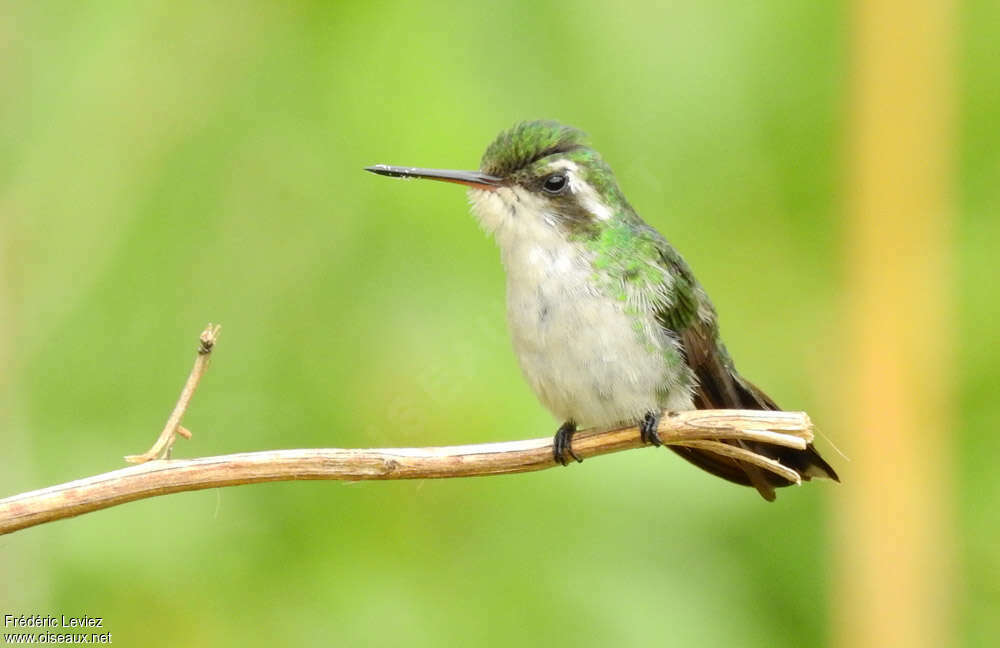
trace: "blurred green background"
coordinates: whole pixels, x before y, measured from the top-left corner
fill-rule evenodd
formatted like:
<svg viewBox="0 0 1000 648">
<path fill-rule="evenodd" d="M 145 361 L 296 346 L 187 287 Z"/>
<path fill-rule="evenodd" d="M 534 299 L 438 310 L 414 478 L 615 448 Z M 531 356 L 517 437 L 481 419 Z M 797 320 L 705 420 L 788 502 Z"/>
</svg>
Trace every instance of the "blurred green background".
<svg viewBox="0 0 1000 648">
<path fill-rule="evenodd" d="M 494 245 L 478 229 L 457 186 L 379 179 L 360 170 L 375 162 L 471 169 L 496 132 L 522 119 L 555 118 L 588 130 L 635 207 L 682 251 L 715 301 L 727 343 L 741 370 L 789 409 L 806 409 L 835 443 L 839 385 L 829 372 L 840 353 L 844 112 L 848 51 L 846 8 L 838 3 L 765 2 L 567 3 L 537 1 L 488 3 L 325 2 L 4 2 L 0 30 L 0 250 L 4 283 L 0 285 L 0 497 L 116 468 L 122 455 L 144 451 L 159 431 L 191 364 L 197 334 L 208 320 L 224 324 L 220 347 L 185 422 L 196 437 L 175 447 L 177 458 L 274 448 L 436 445 L 548 436 L 557 425 L 523 383 L 506 334 L 502 271 Z M 285 483 L 189 493 L 147 500 L 0 537 L 0 612 L 101 615 L 120 646 L 537 644 L 823 646 L 830 636 L 830 505 L 838 490 L 827 482 L 782 491 L 776 505 L 694 469 L 665 451 L 613 455 L 565 470 L 490 479 L 385 483 Z M 954 430 L 957 531 L 958 644 L 990 646 L 1000 630 L 1000 509 L 994 462 L 998 454 L 996 248 L 1000 235 L 1000 70 L 995 61 L 1000 4 L 969 0 L 960 13 L 956 236 L 960 418 Z M 837 468 L 848 463 L 820 441 Z"/>
</svg>

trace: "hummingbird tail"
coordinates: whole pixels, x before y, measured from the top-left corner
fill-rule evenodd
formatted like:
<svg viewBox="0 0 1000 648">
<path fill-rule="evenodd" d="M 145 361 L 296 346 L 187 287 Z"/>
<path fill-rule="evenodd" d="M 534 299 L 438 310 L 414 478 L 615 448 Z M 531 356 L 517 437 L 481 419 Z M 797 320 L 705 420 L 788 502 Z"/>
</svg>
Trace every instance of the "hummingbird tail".
<svg viewBox="0 0 1000 648">
<path fill-rule="evenodd" d="M 675 446 L 670 446 L 673 451 L 700 468 L 719 477 L 738 484 L 755 487 L 764 499 L 772 502 L 775 498 L 774 488 L 788 486 L 793 483 L 778 475 L 749 464 L 707 451 Z M 695 404 L 698 409 L 746 409 L 779 410 L 778 405 L 757 387 L 734 372 L 730 372 L 731 389 L 700 389 L 695 398 Z M 805 482 L 815 478 L 824 478 L 839 482 L 839 478 L 833 469 L 810 443 L 804 451 L 755 442 L 737 442 L 742 446 L 751 451 L 778 461 L 782 464 L 796 471 Z M 721 402 L 708 398 L 708 393 L 730 395 Z"/>
</svg>

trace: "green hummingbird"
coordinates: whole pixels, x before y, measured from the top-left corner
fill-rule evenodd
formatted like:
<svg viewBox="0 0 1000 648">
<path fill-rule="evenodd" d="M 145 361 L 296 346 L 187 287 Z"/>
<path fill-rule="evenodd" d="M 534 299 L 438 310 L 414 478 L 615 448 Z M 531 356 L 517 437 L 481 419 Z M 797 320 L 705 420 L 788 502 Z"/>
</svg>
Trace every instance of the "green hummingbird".
<svg viewBox="0 0 1000 648">
<path fill-rule="evenodd" d="M 478 172 L 378 165 L 365 169 L 384 176 L 434 179 L 466 185 L 472 209 L 484 229 L 496 239 L 506 274 L 508 324 L 521 369 L 541 403 L 563 422 L 554 436 L 553 459 L 566 466 L 570 457 L 580 462 L 572 447 L 572 436 L 578 426 L 639 425 L 644 442 L 661 446 L 657 428 L 661 411 L 700 409 L 780 409 L 769 397 L 738 373 L 720 337 L 715 308 L 685 261 L 660 233 L 644 222 L 623 195 L 609 166 L 589 144 L 583 131 L 552 121 L 527 121 L 501 132 L 485 151 Z M 775 498 L 774 488 L 792 483 L 755 466 L 705 450 L 671 446 L 671 450 L 710 473 L 736 483 L 755 487 L 767 501 Z M 774 458 L 798 472 L 804 481 L 815 477 L 839 480 L 834 470 L 810 444 L 804 451 L 740 441 L 752 451 Z"/>
</svg>

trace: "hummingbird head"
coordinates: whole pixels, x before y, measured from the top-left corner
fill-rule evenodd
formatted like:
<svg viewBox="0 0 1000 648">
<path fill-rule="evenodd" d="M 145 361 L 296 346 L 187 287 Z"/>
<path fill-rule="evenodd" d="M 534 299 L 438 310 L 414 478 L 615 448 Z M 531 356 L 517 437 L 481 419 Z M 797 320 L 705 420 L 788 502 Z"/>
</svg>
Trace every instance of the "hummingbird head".
<svg viewBox="0 0 1000 648">
<path fill-rule="evenodd" d="M 603 222 L 613 219 L 624 210 L 631 209 L 618 187 L 612 171 L 597 152 L 589 147 L 583 131 L 552 121 L 521 122 L 500 133 L 484 152 L 478 172 L 378 165 L 366 169 L 371 172 L 392 177 L 414 177 L 452 182 L 468 186 L 470 202 L 485 229 L 501 239 L 530 237 L 541 232 L 539 228 L 554 229 L 566 235 L 589 237 L 596 236 Z"/>
</svg>

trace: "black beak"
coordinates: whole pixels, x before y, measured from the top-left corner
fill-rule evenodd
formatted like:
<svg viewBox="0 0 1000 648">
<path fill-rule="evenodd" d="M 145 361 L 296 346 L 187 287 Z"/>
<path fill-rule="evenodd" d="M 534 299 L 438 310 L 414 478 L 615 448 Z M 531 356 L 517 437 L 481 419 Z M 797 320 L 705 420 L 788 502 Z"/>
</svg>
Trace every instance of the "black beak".
<svg viewBox="0 0 1000 648">
<path fill-rule="evenodd" d="M 364 169 L 375 174 L 391 177 L 422 178 L 456 183 L 479 189 L 493 190 L 501 184 L 501 178 L 476 171 L 469 171 L 436 169 L 383 165 L 374 165 Z"/>
</svg>

